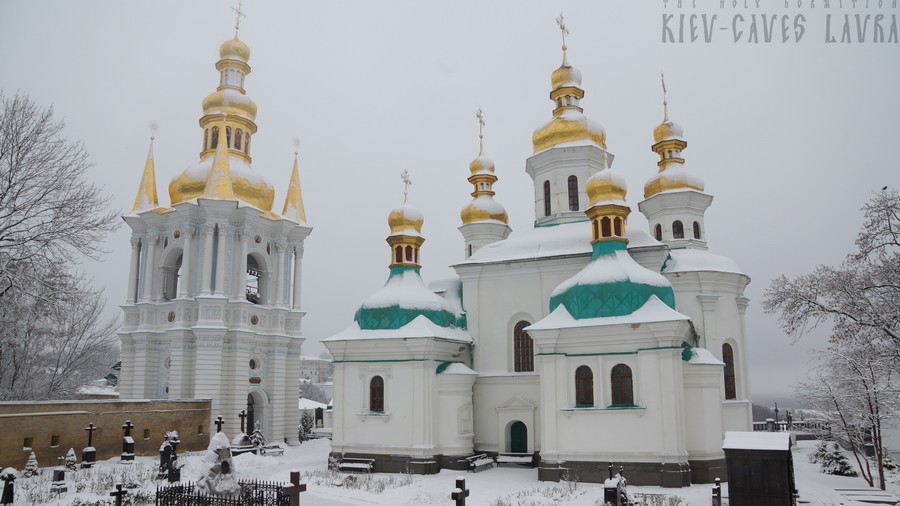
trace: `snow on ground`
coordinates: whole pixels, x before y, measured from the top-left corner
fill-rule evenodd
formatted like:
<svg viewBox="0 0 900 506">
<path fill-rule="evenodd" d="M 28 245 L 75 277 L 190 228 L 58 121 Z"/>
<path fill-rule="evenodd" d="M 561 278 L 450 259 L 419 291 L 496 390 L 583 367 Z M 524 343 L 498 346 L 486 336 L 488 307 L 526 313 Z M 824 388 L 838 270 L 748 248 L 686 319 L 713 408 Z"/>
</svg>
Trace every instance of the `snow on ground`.
<svg viewBox="0 0 900 506">
<path fill-rule="evenodd" d="M 471 493 L 466 504 L 472 506 L 487 505 L 597 505 L 602 495 L 602 486 L 598 484 L 538 482 L 536 469 L 516 467 L 498 467 L 475 473 L 448 471 L 428 476 L 392 474 L 356 475 L 348 479 L 346 474 L 326 471 L 330 442 L 327 438 L 307 442 L 299 446 L 286 448 L 284 456 L 278 457 L 243 454 L 233 458 L 238 479 L 287 482 L 291 471 L 299 470 L 309 489 L 300 496 L 303 506 L 360 505 L 386 504 L 393 505 L 448 505 L 457 477 L 463 477 Z M 151 504 L 157 483 L 154 479 L 159 461 L 151 457 L 137 457 L 134 464 L 123 465 L 112 459 L 98 463 L 92 471 L 67 472 L 69 492 L 58 497 L 42 491 L 49 490 L 51 469 L 45 469 L 41 477 L 17 479 L 16 505 L 35 504 L 111 504 L 108 492 L 117 480 L 125 479 L 140 484 L 140 490 L 132 490 L 132 498 L 136 495 L 142 499 L 134 504 Z M 802 504 L 833 506 L 854 504 L 837 494 L 835 488 L 865 488 L 867 484 L 860 478 L 829 476 L 819 473 L 817 465 L 808 463 L 808 456 L 815 446 L 816 441 L 802 441 L 794 451 L 795 472 Z M 712 485 L 696 485 L 685 489 L 665 489 L 657 487 L 627 487 L 630 495 L 655 494 L 678 496 L 683 500 L 678 505 L 709 505 Z M 197 481 L 206 471 L 202 462 L 203 451 L 178 456 L 183 465 L 182 476 L 183 481 Z M 888 490 L 900 494 L 900 479 L 895 474 Z M 727 495 L 727 483 L 722 488 Z M 24 489 L 33 491 L 29 496 Z"/>
</svg>

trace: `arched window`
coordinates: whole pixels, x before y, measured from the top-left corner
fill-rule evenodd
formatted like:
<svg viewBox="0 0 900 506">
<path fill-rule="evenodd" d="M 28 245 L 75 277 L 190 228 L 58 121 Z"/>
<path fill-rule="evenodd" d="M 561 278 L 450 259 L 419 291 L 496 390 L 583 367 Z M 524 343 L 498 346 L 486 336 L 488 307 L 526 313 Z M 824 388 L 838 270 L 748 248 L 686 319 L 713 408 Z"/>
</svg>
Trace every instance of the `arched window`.
<svg viewBox="0 0 900 506">
<path fill-rule="evenodd" d="M 577 211 L 579 208 L 578 183 L 576 176 L 573 175 L 568 177 L 568 193 L 569 207 L 570 211 Z"/>
<path fill-rule="evenodd" d="M 242 149 L 242 131 L 241 129 L 237 129 L 235 133 L 235 149 L 240 150 Z"/>
<path fill-rule="evenodd" d="M 396 263 L 402 263 L 403 259 L 403 255 L 402 246 L 397 246 L 395 250 L 394 261 Z"/>
<path fill-rule="evenodd" d="M 543 186 L 544 200 L 544 210 L 545 216 L 550 216 L 551 212 L 550 189 L 550 181 L 545 181 Z"/>
<path fill-rule="evenodd" d="M 209 129 L 205 129 L 204 132 L 203 146 L 203 150 L 207 150 L 210 146 L 208 142 L 209 140 Z"/>
<path fill-rule="evenodd" d="M 603 217 L 601 220 L 601 237 L 611 237 L 611 221 L 609 217 Z"/>
<path fill-rule="evenodd" d="M 209 146 L 211 149 L 216 147 L 218 143 L 219 129 L 218 127 L 212 127 L 211 132 L 211 137 Z"/>
<path fill-rule="evenodd" d="M 384 412 L 384 384 L 382 376 L 374 376 L 370 382 L 370 393 L 369 391 L 370 406 L 369 410 L 373 412 Z"/>
<path fill-rule="evenodd" d="M 621 237 L 622 235 L 622 220 L 619 216 L 614 219 L 614 235 L 617 236 Z"/>
<path fill-rule="evenodd" d="M 736 387 L 734 361 L 734 354 L 732 346 L 726 343 L 722 347 L 722 352 L 723 362 L 725 363 L 724 372 L 725 394 L 725 399 L 736 399 Z"/>
<path fill-rule="evenodd" d="M 597 220 L 592 220 L 593 232 L 593 240 L 595 240 L 599 239 L 599 226 Z"/>
<path fill-rule="evenodd" d="M 684 231 L 682 222 L 676 220 L 673 224 L 673 237 L 676 239 L 684 239 Z"/>
<path fill-rule="evenodd" d="M 228 148 L 233 148 L 232 139 L 232 131 L 231 127 L 226 127 L 226 141 Z"/>
<path fill-rule="evenodd" d="M 519 321 L 514 328 L 514 370 L 517 372 L 525 372 L 534 371 L 534 365 L 533 342 L 524 329 L 531 324 L 527 321 Z"/>
<path fill-rule="evenodd" d="M 695 221 L 694 223 L 693 221 L 693 235 L 695 239 L 700 239 L 701 237 L 700 225 L 699 222 Z"/>
<path fill-rule="evenodd" d="M 414 260 L 413 254 L 413 250 L 411 246 L 407 245 L 405 248 L 405 258 L 407 262 L 413 262 Z"/>
<path fill-rule="evenodd" d="M 419 263 L 419 248 L 414 248 L 414 261 L 415 263 Z"/>
<path fill-rule="evenodd" d="M 657 241 L 662 241 L 662 228 L 660 224 L 655 225 L 655 237 Z"/>
<path fill-rule="evenodd" d="M 576 402 L 576 407 L 591 407 L 594 405 L 593 392 L 593 375 L 591 369 L 587 366 L 581 366 L 576 369 L 575 378 Z"/>
<path fill-rule="evenodd" d="M 611 374 L 612 404 L 615 406 L 627 406 L 634 405 L 633 396 L 632 370 L 625 364 L 618 364 L 612 370 Z"/>
<path fill-rule="evenodd" d="M 255 257 L 248 255 L 247 260 L 247 271 L 245 290 L 246 299 L 253 304 L 258 304 L 263 303 L 262 297 L 264 289 L 263 285 L 262 274 L 258 261 Z"/>
<path fill-rule="evenodd" d="M 250 136 L 248 133 L 245 137 L 244 146 L 244 152 L 249 154 Z"/>
</svg>

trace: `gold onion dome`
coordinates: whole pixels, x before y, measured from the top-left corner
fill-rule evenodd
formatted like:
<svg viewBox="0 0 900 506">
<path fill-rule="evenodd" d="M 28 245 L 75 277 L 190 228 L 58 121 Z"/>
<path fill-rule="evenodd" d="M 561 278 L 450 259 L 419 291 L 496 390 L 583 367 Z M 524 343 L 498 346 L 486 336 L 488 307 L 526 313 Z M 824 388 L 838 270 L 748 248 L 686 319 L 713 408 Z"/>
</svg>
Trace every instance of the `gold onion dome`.
<svg viewBox="0 0 900 506">
<path fill-rule="evenodd" d="M 203 101 L 202 104 L 204 115 L 222 114 L 226 114 L 230 116 L 240 116 L 245 117 L 251 120 L 255 120 L 257 113 L 257 106 L 255 102 L 242 92 L 231 88 L 225 88 L 209 94 Z"/>
<path fill-rule="evenodd" d="M 479 157 L 472 161 L 469 166 L 470 173 L 473 175 L 486 171 L 493 174 L 495 170 L 495 166 L 493 161 L 483 156 L 479 156 Z"/>
<path fill-rule="evenodd" d="M 581 87 L 582 81 L 582 72 L 568 64 L 565 60 L 562 65 L 551 74 L 551 89 L 556 90 L 565 87 Z"/>
<path fill-rule="evenodd" d="M 504 207 L 488 195 L 481 195 L 476 197 L 461 211 L 460 216 L 463 223 L 467 224 L 475 222 L 480 222 L 492 220 L 508 224 L 508 216 Z"/>
<path fill-rule="evenodd" d="M 682 126 L 670 120 L 666 119 L 655 128 L 653 133 L 654 137 L 654 142 L 657 143 L 667 140 L 678 139 L 683 139 L 684 133 Z"/>
<path fill-rule="evenodd" d="M 424 222 L 424 218 L 421 212 L 417 208 L 405 203 L 394 210 L 389 214 L 388 223 L 391 230 L 391 235 L 419 235 Z"/>
<path fill-rule="evenodd" d="M 586 141 L 597 145 L 606 150 L 606 133 L 604 128 L 599 124 L 588 119 L 583 113 L 580 104 L 580 99 L 585 95 L 581 87 L 582 75 L 580 71 L 569 64 L 565 56 L 562 65 L 551 73 L 551 83 L 552 89 L 550 96 L 557 106 L 553 112 L 554 118 L 534 131 L 532 140 L 535 153 L 558 145 L 567 143 L 582 144 Z"/>
<path fill-rule="evenodd" d="M 225 59 L 237 60 L 246 63 L 250 60 L 250 51 L 249 47 L 235 36 L 234 38 L 226 41 L 221 44 L 219 50 L 220 58 L 224 60 Z"/>
<path fill-rule="evenodd" d="M 625 178 L 610 169 L 604 169 L 594 174 L 588 181 L 586 185 L 586 192 L 590 198 L 591 205 L 611 201 L 624 201 L 627 193 L 627 184 Z"/>
</svg>

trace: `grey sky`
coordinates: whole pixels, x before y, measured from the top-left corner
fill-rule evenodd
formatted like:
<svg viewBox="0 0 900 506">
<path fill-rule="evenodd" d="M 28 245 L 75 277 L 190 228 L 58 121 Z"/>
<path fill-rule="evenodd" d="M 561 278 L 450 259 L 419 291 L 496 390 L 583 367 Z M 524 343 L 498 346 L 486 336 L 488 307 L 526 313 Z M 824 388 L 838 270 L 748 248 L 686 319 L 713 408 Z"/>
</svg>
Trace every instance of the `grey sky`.
<svg viewBox="0 0 900 506">
<path fill-rule="evenodd" d="M 476 107 L 484 108 L 486 153 L 497 165 L 496 200 L 506 206 L 514 232 L 528 229 L 534 220 L 532 182 L 524 171 L 533 129 L 551 118 L 549 75 L 560 63 L 560 35 L 554 20 L 563 10 L 571 33 L 568 40 L 570 62 L 584 73 L 585 113 L 606 128 L 615 168 L 629 180 L 632 227 L 647 227 L 637 208 L 643 185 L 657 170 L 651 131 L 663 119 L 659 71 L 666 73 L 671 118 L 685 127 L 687 169 L 706 179 L 706 191 L 716 196 L 706 218 L 710 250 L 734 258 L 750 277 L 748 324 L 753 396 L 763 400 L 790 395 L 794 378 L 809 368 L 809 348 L 823 345 L 821 334 L 791 346 L 774 319 L 760 309 L 762 292 L 776 275 L 807 272 L 820 263 L 838 263 L 849 250 L 861 222 L 860 206 L 882 185 L 898 186 L 896 136 L 900 50 L 898 44 L 825 44 L 825 15 L 899 13 L 892 6 L 825 10 L 822 5 L 785 8 L 783 0 L 761 0 L 761 9 L 702 0 L 678 10 L 675 1 L 560 1 L 386 2 L 247 2 L 240 37 L 252 50 L 246 88 L 259 107 L 252 166 L 276 187 L 276 210 L 280 212 L 290 173 L 295 135 L 301 137 L 301 179 L 308 221 L 315 228 L 305 245 L 303 288 L 305 337 L 315 341 L 344 329 L 363 299 L 382 285 L 387 276 L 386 215 L 403 200 L 399 172 L 408 168 L 414 181 L 409 200 L 424 212 L 423 276 L 428 280 L 449 276 L 463 256 L 459 211 L 469 202 L 468 163 L 477 155 Z M 217 86 L 218 44 L 234 35 L 231 2 L 194 1 L 120 2 L 0 2 L 1 88 L 9 95 L 20 89 L 65 118 L 69 137 L 84 141 L 95 165 L 90 175 L 108 188 L 122 212 L 130 211 L 146 154 L 151 119 L 161 124 L 154 151 L 161 204 L 168 204 L 167 182 L 199 158 L 201 100 Z M 719 15 L 719 23 L 730 25 L 735 15 L 804 14 L 806 33 L 800 43 L 734 44 L 731 31 L 718 31 L 712 43 L 661 43 L 663 13 Z M 124 225 L 108 239 L 104 262 L 83 266 L 106 291 L 112 315 L 125 298 L 130 230 Z M 841 29 L 833 18 L 832 33 Z"/>
</svg>

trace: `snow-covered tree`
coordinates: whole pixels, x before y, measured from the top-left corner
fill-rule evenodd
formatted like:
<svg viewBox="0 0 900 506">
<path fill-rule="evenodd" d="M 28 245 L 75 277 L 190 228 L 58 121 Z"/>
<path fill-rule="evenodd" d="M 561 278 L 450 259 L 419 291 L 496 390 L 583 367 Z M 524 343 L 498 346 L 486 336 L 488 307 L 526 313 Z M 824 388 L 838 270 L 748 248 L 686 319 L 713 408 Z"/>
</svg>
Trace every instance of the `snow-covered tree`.
<svg viewBox="0 0 900 506">
<path fill-rule="evenodd" d="M 266 440 L 263 434 L 261 429 L 261 425 L 258 420 L 255 424 L 254 430 L 250 436 L 249 436 L 252 443 L 255 447 L 262 447 L 266 445 Z"/>
<path fill-rule="evenodd" d="M 830 442 L 825 444 L 825 450 L 819 459 L 820 469 L 825 474 L 844 476 L 857 476 L 857 474 L 841 449 L 839 445 L 835 442 Z"/>
<path fill-rule="evenodd" d="M 65 457 L 65 465 L 68 470 L 73 471 L 77 471 L 77 458 L 74 449 L 70 448 L 67 453 Z"/>
<path fill-rule="evenodd" d="M 304 412 L 301 418 L 300 423 L 300 434 L 299 434 L 301 442 L 309 440 L 311 434 L 313 429 L 314 423 L 314 419 L 308 412 Z"/>
<path fill-rule="evenodd" d="M 40 470 L 38 464 L 35 453 L 32 451 L 26 463 L 25 467 L 23 471 L 23 476 L 27 478 L 40 474 Z"/>
<path fill-rule="evenodd" d="M 330 400 L 322 389 L 310 382 L 301 381 L 300 386 L 300 397 L 322 403 L 327 404 Z"/>
</svg>

